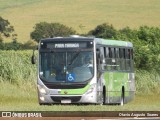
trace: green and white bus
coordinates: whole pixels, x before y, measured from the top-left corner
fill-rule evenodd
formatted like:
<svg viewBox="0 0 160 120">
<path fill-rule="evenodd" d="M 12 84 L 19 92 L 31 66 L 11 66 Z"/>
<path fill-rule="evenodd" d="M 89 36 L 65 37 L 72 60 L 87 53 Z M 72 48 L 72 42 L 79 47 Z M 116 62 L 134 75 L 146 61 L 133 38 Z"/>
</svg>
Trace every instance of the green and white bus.
<svg viewBox="0 0 160 120">
<path fill-rule="evenodd" d="M 37 80 L 38 88 L 38 97 L 40 105 L 44 104 L 65 103 L 84 103 L 107 104 L 123 104 L 133 99 L 135 91 L 135 79 L 133 61 L 133 47 L 132 43 L 123 41 L 102 39 L 98 38 L 94 38 L 77 36 L 73 36 L 69 37 L 60 37 L 44 39 L 39 42 L 38 53 L 38 82 Z M 33 65 L 35 58 L 33 54 L 32 60 Z"/>
</svg>

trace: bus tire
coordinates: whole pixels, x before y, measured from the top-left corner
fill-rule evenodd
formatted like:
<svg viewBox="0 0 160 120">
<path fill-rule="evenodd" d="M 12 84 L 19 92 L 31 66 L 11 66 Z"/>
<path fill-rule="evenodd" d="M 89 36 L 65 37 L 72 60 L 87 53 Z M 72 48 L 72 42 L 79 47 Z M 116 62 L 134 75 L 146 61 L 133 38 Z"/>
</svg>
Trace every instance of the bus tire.
<svg viewBox="0 0 160 120">
<path fill-rule="evenodd" d="M 124 104 L 125 93 L 124 86 L 122 86 L 121 97 L 120 105 L 123 106 Z"/>
<path fill-rule="evenodd" d="M 104 86 L 103 88 L 103 105 L 107 104 L 106 103 L 106 90 Z"/>
<path fill-rule="evenodd" d="M 43 103 L 39 103 L 40 106 L 44 104 Z"/>
</svg>

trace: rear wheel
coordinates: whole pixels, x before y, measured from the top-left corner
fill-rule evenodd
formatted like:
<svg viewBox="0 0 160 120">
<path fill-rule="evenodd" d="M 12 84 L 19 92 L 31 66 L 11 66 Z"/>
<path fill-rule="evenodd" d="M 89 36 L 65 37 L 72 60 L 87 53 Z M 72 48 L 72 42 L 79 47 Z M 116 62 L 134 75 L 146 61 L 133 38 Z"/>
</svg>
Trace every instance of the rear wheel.
<svg viewBox="0 0 160 120">
<path fill-rule="evenodd" d="M 123 106 L 124 104 L 125 93 L 124 90 L 124 86 L 122 87 L 121 98 L 120 105 Z"/>
<path fill-rule="evenodd" d="M 103 105 L 107 104 L 106 103 L 106 91 L 104 86 L 103 91 Z"/>
</svg>

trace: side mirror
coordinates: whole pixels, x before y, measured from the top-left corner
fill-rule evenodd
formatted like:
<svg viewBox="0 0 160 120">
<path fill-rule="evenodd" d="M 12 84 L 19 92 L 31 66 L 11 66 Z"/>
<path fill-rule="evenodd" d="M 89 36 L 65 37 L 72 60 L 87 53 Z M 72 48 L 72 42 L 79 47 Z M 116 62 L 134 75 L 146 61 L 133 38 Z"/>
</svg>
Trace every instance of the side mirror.
<svg viewBox="0 0 160 120">
<path fill-rule="evenodd" d="M 33 53 L 31 59 L 31 63 L 33 64 L 37 63 L 36 62 L 35 52 L 34 54 L 35 50 L 34 48 Z M 38 49 L 38 48 L 37 47 L 37 49 Z"/>
<path fill-rule="evenodd" d="M 36 63 L 36 58 L 34 54 L 33 54 L 31 58 L 31 63 L 34 64 Z"/>
</svg>

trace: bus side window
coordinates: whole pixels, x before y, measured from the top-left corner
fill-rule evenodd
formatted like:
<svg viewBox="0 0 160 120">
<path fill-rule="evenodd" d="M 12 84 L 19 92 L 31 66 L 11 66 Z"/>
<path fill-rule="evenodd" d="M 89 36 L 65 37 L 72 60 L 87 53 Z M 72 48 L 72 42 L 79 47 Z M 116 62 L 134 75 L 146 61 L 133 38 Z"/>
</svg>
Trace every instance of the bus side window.
<svg viewBox="0 0 160 120">
<path fill-rule="evenodd" d="M 104 47 L 100 47 L 100 64 L 104 64 L 105 62 L 104 49 Z"/>
<path fill-rule="evenodd" d="M 106 47 L 103 47 L 104 53 L 104 57 L 105 59 L 107 54 L 106 53 Z"/>
<path fill-rule="evenodd" d="M 125 70 L 125 49 L 123 48 L 119 48 L 119 52 L 120 60 L 120 70 L 123 71 Z"/>
<path fill-rule="evenodd" d="M 131 54 L 130 49 L 126 49 L 126 70 L 129 71 L 131 70 L 131 59 L 130 61 L 131 56 L 130 58 Z"/>
<path fill-rule="evenodd" d="M 101 64 L 100 63 L 100 50 L 98 49 L 96 49 L 96 57 L 97 65 Z"/>
<path fill-rule="evenodd" d="M 120 69 L 120 61 L 119 52 L 119 48 L 116 48 L 116 65 L 118 72 Z"/>
<path fill-rule="evenodd" d="M 106 62 L 107 60 L 107 70 L 110 71 L 112 70 L 112 54 L 111 47 L 109 47 L 107 48 L 108 54 L 108 56 Z"/>
<path fill-rule="evenodd" d="M 130 55 L 131 53 L 131 60 L 130 58 L 131 66 L 131 70 L 132 72 L 134 67 L 133 63 L 134 65 L 133 58 L 133 49 L 131 49 L 130 53 L 131 51 Z"/>
<path fill-rule="evenodd" d="M 112 52 L 112 70 L 116 70 L 116 52 L 115 48 L 111 48 Z"/>
<path fill-rule="evenodd" d="M 119 48 L 116 48 L 116 58 L 119 58 Z"/>
<path fill-rule="evenodd" d="M 133 49 L 131 49 L 131 59 L 133 59 Z"/>
<path fill-rule="evenodd" d="M 107 60 L 109 57 L 109 51 L 108 47 L 105 47 L 105 55 L 106 53 L 105 58 L 107 64 Z"/>
<path fill-rule="evenodd" d="M 113 58 L 116 58 L 116 48 L 112 48 L 112 54 Z"/>
<path fill-rule="evenodd" d="M 110 47 L 108 48 L 109 50 L 109 58 L 112 58 L 112 52 Z"/>
<path fill-rule="evenodd" d="M 123 57 L 125 60 L 126 57 L 125 48 L 123 48 Z"/>
<path fill-rule="evenodd" d="M 129 60 L 131 57 L 131 51 L 132 50 L 128 49 L 128 53 L 127 54 Z"/>
</svg>

